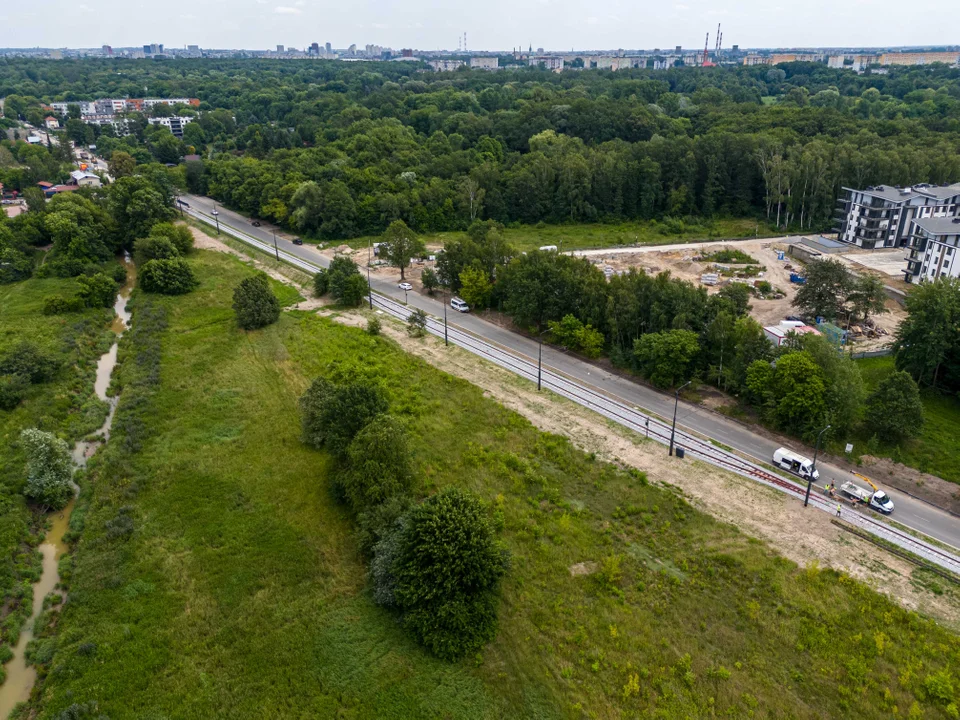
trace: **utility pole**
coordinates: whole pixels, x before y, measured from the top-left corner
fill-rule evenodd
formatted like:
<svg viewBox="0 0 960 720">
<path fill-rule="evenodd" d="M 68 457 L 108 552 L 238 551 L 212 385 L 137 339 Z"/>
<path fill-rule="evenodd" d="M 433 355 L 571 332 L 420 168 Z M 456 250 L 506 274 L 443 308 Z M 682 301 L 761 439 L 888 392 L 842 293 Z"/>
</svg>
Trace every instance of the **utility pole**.
<svg viewBox="0 0 960 720">
<path fill-rule="evenodd" d="M 447 290 L 445 285 L 444 287 L 443 297 L 444 317 L 444 334 L 445 346 L 449 346 L 448 336 L 447 313 Z"/>
<path fill-rule="evenodd" d="M 830 424 L 818 433 L 816 444 L 814 457 L 812 463 L 810 475 L 808 478 L 808 483 L 805 496 L 804 507 L 808 507 L 809 498 L 812 484 L 816 470 L 816 464 L 822 435 L 831 428 Z"/>
<path fill-rule="evenodd" d="M 675 390 L 675 408 L 673 418 L 669 448 L 669 456 L 673 456 L 674 452 L 675 433 L 679 398 L 680 391 L 682 390 L 692 382 L 692 380 L 687 382 Z"/>
<path fill-rule="evenodd" d="M 543 333 L 547 332 L 550 328 L 546 328 L 538 333 L 538 358 L 537 381 L 537 390 L 540 391 L 542 384 L 542 350 L 543 338 L 542 340 Z"/>
<path fill-rule="evenodd" d="M 218 236 L 220 235 L 219 221 L 218 220 L 219 213 L 214 206 L 214 209 L 212 210 L 212 214 L 214 217 L 216 223 L 216 227 Z"/>
<path fill-rule="evenodd" d="M 278 249 L 278 247 L 275 228 L 273 228 L 273 237 L 274 241 L 276 258 L 278 262 L 280 261 Z"/>
</svg>

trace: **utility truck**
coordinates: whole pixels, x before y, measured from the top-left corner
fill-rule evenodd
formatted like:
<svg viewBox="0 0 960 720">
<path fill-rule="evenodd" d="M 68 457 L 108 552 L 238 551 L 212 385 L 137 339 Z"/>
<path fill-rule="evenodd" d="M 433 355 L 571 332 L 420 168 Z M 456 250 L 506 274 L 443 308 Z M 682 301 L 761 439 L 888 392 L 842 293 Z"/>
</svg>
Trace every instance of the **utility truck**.
<svg viewBox="0 0 960 720">
<path fill-rule="evenodd" d="M 819 471 L 814 468 L 812 460 L 785 448 L 781 447 L 774 452 L 773 459 L 774 465 L 800 476 L 805 479 L 810 479 L 812 474 L 812 479 L 815 480 L 819 479 Z"/>
<path fill-rule="evenodd" d="M 893 512 L 894 508 L 894 504 L 888 495 L 877 487 L 870 479 L 858 473 L 854 473 L 858 477 L 864 480 L 872 487 L 872 491 L 864 488 L 852 482 L 848 482 L 841 485 L 840 490 L 843 495 L 855 502 L 864 504 L 884 514 L 889 514 Z"/>
</svg>

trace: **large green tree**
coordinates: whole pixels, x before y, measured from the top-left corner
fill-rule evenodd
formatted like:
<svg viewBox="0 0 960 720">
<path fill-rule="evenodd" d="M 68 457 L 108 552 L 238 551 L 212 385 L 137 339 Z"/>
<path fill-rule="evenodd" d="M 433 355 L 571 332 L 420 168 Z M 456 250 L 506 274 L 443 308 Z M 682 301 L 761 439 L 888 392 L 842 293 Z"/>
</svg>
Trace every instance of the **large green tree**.
<svg viewBox="0 0 960 720">
<path fill-rule="evenodd" d="M 895 371 L 882 380 L 867 399 L 866 427 L 868 432 L 872 430 L 880 439 L 892 442 L 919 435 L 925 419 L 923 405 L 917 385 L 907 372 Z"/>
<path fill-rule="evenodd" d="M 937 387 L 942 384 L 953 389 L 960 388 L 960 279 L 941 278 L 931 282 L 922 284 L 912 289 L 906 300 L 907 317 L 898 328 L 895 345 L 897 367 L 909 373 L 920 385 Z"/>
<path fill-rule="evenodd" d="M 409 265 L 412 259 L 423 256 L 427 250 L 423 240 L 415 233 L 401 220 L 395 220 L 388 227 L 381 237 L 380 253 L 387 261 L 391 265 L 400 269 L 401 280 L 405 280 L 405 270 Z"/>
</svg>

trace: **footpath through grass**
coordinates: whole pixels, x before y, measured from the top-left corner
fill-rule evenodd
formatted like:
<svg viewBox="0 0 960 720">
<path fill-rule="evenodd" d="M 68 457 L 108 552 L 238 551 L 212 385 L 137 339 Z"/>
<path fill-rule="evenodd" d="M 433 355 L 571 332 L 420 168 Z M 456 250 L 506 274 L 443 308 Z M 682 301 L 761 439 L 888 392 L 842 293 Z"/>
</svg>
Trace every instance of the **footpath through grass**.
<svg viewBox="0 0 960 720">
<path fill-rule="evenodd" d="M 960 700 L 949 669 L 960 667 L 960 638 L 836 572 L 798 568 L 763 545 L 695 510 L 674 492 L 576 451 L 565 439 L 544 434 L 473 387 L 407 355 L 391 341 L 302 312 L 285 313 L 276 325 L 249 334 L 237 330 L 230 307 L 232 288 L 252 270 L 232 257 L 200 251 L 190 259 L 202 284 L 196 292 L 176 299 L 135 295 L 134 331 L 125 338 L 120 379 L 123 394 L 112 441 L 93 464 L 76 525 L 82 539 L 68 563 L 69 598 L 55 634 L 42 640 L 45 677 L 38 716 L 51 719 L 73 704 L 97 703 L 97 714 L 120 718 L 484 718 L 757 717 L 796 718 L 908 716 L 946 719 L 948 703 Z M 328 458 L 300 443 L 296 400 L 312 378 L 357 363 L 383 380 L 394 412 L 407 422 L 421 494 L 453 483 L 478 493 L 501 522 L 514 561 L 503 586 L 498 637 L 481 654 L 452 665 L 434 659 L 413 643 L 391 615 L 373 604 L 348 515 L 328 494 Z"/>
<path fill-rule="evenodd" d="M 944 394 L 925 389 L 921 393 L 925 416 L 925 423 L 919 435 L 898 445 L 880 443 L 868 450 L 866 444 L 870 436 L 863 437 L 857 450 L 876 456 L 889 458 L 924 472 L 930 473 L 950 482 L 960 483 L 960 399 L 956 395 Z M 857 360 L 867 389 L 871 391 L 895 369 L 893 356 Z"/>
<path fill-rule="evenodd" d="M 505 228 L 505 238 L 519 251 L 527 252 L 548 245 L 557 245 L 561 250 L 596 249 L 635 245 L 657 245 L 692 242 L 776 236 L 783 234 L 766 223 L 752 219 L 706 219 L 693 218 L 684 220 L 672 219 L 615 224 L 521 225 Z M 442 245 L 448 240 L 462 238 L 467 233 L 454 231 L 423 234 L 423 239 L 429 245 Z M 367 236 L 344 241 L 352 248 L 362 248 L 380 240 L 379 236 Z M 339 241 L 331 241 L 335 246 Z"/>
<path fill-rule="evenodd" d="M 41 311 L 45 297 L 53 294 L 72 295 L 77 287 L 75 279 L 30 279 L 17 283 L 0 286 L 0 355 L 25 340 L 35 344 L 43 353 L 57 358 L 61 368 L 51 381 L 30 386 L 26 398 L 13 410 L 0 410 L 0 661 L 7 660 L 5 647 L 16 643 L 25 614 L 29 616 L 32 593 L 29 585 L 39 577 L 40 565 L 34 550 L 42 535 L 39 516 L 30 511 L 23 497 L 25 459 L 19 444 L 20 431 L 31 426 L 56 433 L 69 440 L 75 440 L 99 427 L 105 416 L 107 406 L 96 399 L 93 388 L 96 357 L 109 347 L 111 335 L 108 328 L 110 311 L 97 309 L 61 316 L 44 316 Z M 0 680 L 5 676 L 0 667 Z"/>
</svg>

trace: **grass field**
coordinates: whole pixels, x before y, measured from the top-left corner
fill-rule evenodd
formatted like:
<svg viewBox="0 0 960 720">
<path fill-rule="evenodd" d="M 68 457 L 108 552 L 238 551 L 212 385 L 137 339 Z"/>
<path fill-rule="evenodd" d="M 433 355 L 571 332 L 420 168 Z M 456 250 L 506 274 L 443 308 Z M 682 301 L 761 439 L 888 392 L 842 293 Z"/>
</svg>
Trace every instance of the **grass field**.
<svg viewBox="0 0 960 720">
<path fill-rule="evenodd" d="M 562 250 L 605 248 L 626 245 L 654 245 L 715 240 L 778 236 L 782 234 L 766 224 L 752 219 L 699 219 L 694 221 L 641 222 L 617 224 L 591 224 L 547 225 L 508 227 L 505 232 L 506 239 L 519 251 L 530 251 L 546 245 L 556 245 Z M 465 232 L 424 233 L 423 238 L 428 245 L 443 245 L 447 240 L 465 237 Z M 342 241 L 354 248 L 361 248 L 380 240 L 379 236 L 365 237 Z M 329 244 L 340 244 L 337 240 Z"/>
<path fill-rule="evenodd" d="M 881 443 L 872 455 L 891 458 L 912 467 L 955 483 L 960 483 L 960 400 L 954 395 L 941 394 L 931 391 L 921 391 L 925 414 L 925 423 L 919 436 L 904 442 L 899 447 Z M 881 380 L 894 370 L 893 356 L 857 360 L 868 391 L 872 391 Z M 860 449 L 869 438 L 864 436 Z"/>
<path fill-rule="evenodd" d="M 0 410 L 0 658 L 4 653 L 3 646 L 14 643 L 19 633 L 22 610 L 29 612 L 29 582 L 37 578 L 40 569 L 32 548 L 39 542 L 39 518 L 29 510 L 21 494 L 24 482 L 24 458 L 18 443 L 20 431 L 31 426 L 55 432 L 72 441 L 101 426 L 107 407 L 95 398 L 93 391 L 95 360 L 108 346 L 110 334 L 108 328 L 109 311 L 93 310 L 57 317 L 44 316 L 41 312 L 44 297 L 51 294 L 71 295 L 76 286 L 75 280 L 33 279 L 8 285 L 0 285 L 0 353 L 24 340 L 29 340 L 61 361 L 61 369 L 52 381 L 32 386 L 23 402 L 11 411 Z"/>
<path fill-rule="evenodd" d="M 230 290 L 252 270 L 230 256 L 199 252 L 191 259 L 202 285 L 192 294 L 177 298 L 134 297 L 134 331 L 126 336 L 118 385 L 123 389 L 114 438 L 93 464 L 76 525 L 82 539 L 68 562 L 69 598 L 55 634 L 45 640 L 46 676 L 38 704 L 41 718 L 52 718 L 72 704 L 96 702 L 98 714 L 121 718 L 493 718 L 748 717 L 795 718 L 907 716 L 945 718 L 956 689 L 936 700 L 945 668 L 960 667 L 960 638 L 832 570 L 799 569 L 761 544 L 693 509 L 675 492 L 583 454 L 559 437 L 545 435 L 468 384 L 405 354 L 391 341 L 305 313 L 291 312 L 263 331 L 238 331 L 230 307 Z M 479 493 L 499 519 L 514 560 L 501 592 L 499 635 L 482 653 L 454 665 L 435 660 L 410 641 L 393 616 L 373 604 L 349 516 L 328 493 L 328 458 L 300 443 L 296 400 L 313 377 L 348 367 L 383 382 L 394 412 L 408 425 L 420 494 L 454 483 Z M 589 574 L 573 576 L 570 567 L 583 563 Z"/>
</svg>

